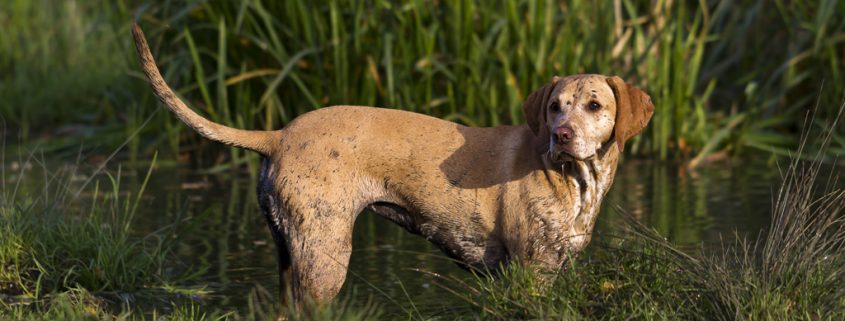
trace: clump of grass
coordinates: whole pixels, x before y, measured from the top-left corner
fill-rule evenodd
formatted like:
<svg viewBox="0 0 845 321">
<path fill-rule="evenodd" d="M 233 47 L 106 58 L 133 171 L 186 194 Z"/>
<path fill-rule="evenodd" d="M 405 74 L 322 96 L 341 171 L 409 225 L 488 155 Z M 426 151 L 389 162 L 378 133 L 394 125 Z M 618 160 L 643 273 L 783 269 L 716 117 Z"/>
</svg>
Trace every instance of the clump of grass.
<svg viewBox="0 0 845 321">
<path fill-rule="evenodd" d="M 293 309 L 281 304 L 261 286 L 257 286 L 248 296 L 246 311 L 225 310 L 208 306 L 192 301 L 171 301 L 169 306 L 157 306 L 148 311 L 125 304 L 116 309 L 108 306 L 102 297 L 96 295 L 83 288 L 72 288 L 45 298 L 36 308 L 26 305 L 10 305 L 0 301 L 0 319 L 9 321 L 18 320 L 101 320 L 105 321 L 132 320 L 213 321 L 224 320 L 234 321 L 247 320 L 282 320 L 349 321 L 382 319 L 378 306 L 371 301 L 362 303 L 343 300 L 322 304 L 306 303 L 299 309 Z"/>
<path fill-rule="evenodd" d="M 248 296 L 247 311 L 229 313 L 228 320 L 259 320 L 284 319 L 297 321 L 314 320 L 345 320 L 350 321 L 384 319 L 380 307 L 375 301 L 369 300 L 362 302 L 351 300 L 352 295 L 345 298 L 338 298 L 331 302 L 325 303 L 316 303 L 307 299 L 294 309 L 292 303 L 292 294 L 289 289 L 285 292 L 286 300 L 280 301 L 261 286 L 256 286 Z"/>
<path fill-rule="evenodd" d="M 22 305 L 0 306 L 0 319 L 12 321 L 39 320 L 126 320 L 128 315 L 127 313 L 116 315 L 111 313 L 105 309 L 100 299 L 96 297 L 86 290 L 78 288 L 62 292 L 50 297 L 44 304 L 42 308 L 35 310 L 28 306 Z"/>
<path fill-rule="evenodd" d="M 733 246 L 716 255 L 704 257 L 698 275 L 709 290 L 709 300 L 718 318 L 725 320 L 795 319 L 814 320 L 840 320 L 845 318 L 845 224 L 845 190 L 837 186 L 838 175 L 834 174 L 825 179 L 821 177 L 821 160 L 824 155 L 820 151 L 813 161 L 808 163 L 795 159 L 784 169 L 782 183 L 775 197 L 772 209 L 772 221 L 767 231 L 754 242 L 740 240 Z M 822 136 L 822 145 L 826 146 L 832 137 L 829 133 Z"/>
<path fill-rule="evenodd" d="M 449 287 L 477 307 L 481 316 L 499 319 L 617 319 L 622 316 L 648 320 L 676 319 L 691 320 L 840 320 L 845 318 L 845 200 L 845 191 L 836 185 L 839 176 L 833 175 L 826 179 L 820 177 L 823 151 L 819 151 L 815 159 L 808 162 L 795 157 L 784 170 L 781 184 L 774 198 L 771 225 L 757 239 L 749 239 L 738 235 L 735 242 L 695 255 L 683 252 L 653 230 L 645 227 L 632 218 L 628 220 L 628 237 L 594 246 L 585 256 L 572 260 L 567 269 L 554 276 L 551 281 L 539 283 L 536 273 L 518 266 L 507 267 L 499 279 L 479 277 L 475 282 L 463 283 L 463 287 Z M 826 147 L 832 137 L 829 133 L 822 138 L 822 145 Z"/>
<path fill-rule="evenodd" d="M 616 242 L 592 245 L 593 249 L 580 258 L 573 258 L 564 270 L 553 276 L 538 277 L 535 271 L 515 264 L 503 269 L 496 278 L 479 277 L 473 281 L 461 282 L 462 286 L 448 288 L 475 306 L 481 319 L 516 320 L 534 319 L 545 320 L 612 320 L 622 317 L 640 320 L 691 320 L 702 314 L 698 307 L 701 295 L 705 292 L 679 265 L 667 261 L 670 254 L 664 249 L 650 245 L 640 240 L 627 239 Z"/>
<path fill-rule="evenodd" d="M 5 195 L 2 203 L 5 205 L 0 214 L 4 222 L 0 236 L 0 264 L 3 268 L 0 280 L 4 287 L 23 296 L 33 298 L 78 287 L 96 292 L 119 291 L 134 291 L 165 282 L 163 269 L 171 246 L 164 241 L 168 235 L 161 233 L 152 233 L 140 239 L 132 237 L 132 219 L 151 173 L 152 166 L 135 196 L 122 197 L 119 189 L 121 184 L 119 170 L 116 176 L 108 175 L 111 185 L 111 191 L 101 191 L 99 181 L 93 188 L 90 207 L 85 209 L 67 193 L 72 187 L 55 176 L 53 186 L 44 186 L 44 191 L 53 190 L 40 195 Z"/>
</svg>

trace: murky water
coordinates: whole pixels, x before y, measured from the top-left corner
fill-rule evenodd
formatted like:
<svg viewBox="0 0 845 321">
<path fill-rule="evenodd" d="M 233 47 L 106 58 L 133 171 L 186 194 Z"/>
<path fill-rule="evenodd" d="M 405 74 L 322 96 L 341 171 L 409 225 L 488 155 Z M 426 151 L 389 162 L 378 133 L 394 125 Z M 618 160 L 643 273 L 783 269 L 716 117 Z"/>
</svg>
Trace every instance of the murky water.
<svg viewBox="0 0 845 321">
<path fill-rule="evenodd" d="M 136 233 L 144 234 L 175 222 L 193 232 L 172 241 L 177 243 L 176 257 L 185 264 L 174 269 L 198 272 L 202 278 L 192 284 L 207 286 L 208 293 L 199 301 L 215 307 L 245 309 L 248 295 L 260 288 L 274 295 L 278 292 L 277 267 L 274 244 L 257 206 L 254 183 L 246 173 L 201 174 L 187 168 L 162 166 L 155 170 L 137 218 Z M 689 248 L 714 245 L 733 236 L 733 232 L 754 236 L 768 224 L 773 194 L 779 181 L 779 174 L 774 164 L 755 162 L 731 165 L 719 164 L 690 173 L 676 164 L 634 160 L 626 160 L 621 163 L 614 185 L 605 201 L 597 224 L 595 240 L 615 233 L 621 221 L 617 208 L 623 209 L 676 243 Z M 466 304 L 440 286 L 451 282 L 434 274 L 465 279 L 471 276 L 444 257 L 437 249 L 422 238 L 411 234 L 372 213 L 365 212 L 357 219 L 353 240 L 354 251 L 351 258 L 349 274 L 341 296 L 364 302 L 368 297 L 380 303 L 384 310 L 393 314 L 406 314 L 411 304 L 428 316 L 433 311 L 466 308 Z M 138 170 L 139 176 L 127 179 L 138 185 L 144 170 Z"/>
</svg>

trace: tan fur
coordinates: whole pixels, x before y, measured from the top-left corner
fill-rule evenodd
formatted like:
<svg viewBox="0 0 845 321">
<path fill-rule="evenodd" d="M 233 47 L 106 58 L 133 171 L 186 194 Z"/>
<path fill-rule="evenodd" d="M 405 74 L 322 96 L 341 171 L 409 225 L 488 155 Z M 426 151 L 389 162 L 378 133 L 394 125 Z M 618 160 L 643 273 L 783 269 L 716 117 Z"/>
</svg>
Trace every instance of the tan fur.
<svg viewBox="0 0 845 321">
<path fill-rule="evenodd" d="M 581 75 L 555 79 L 529 97 L 524 105 L 528 125 L 472 128 L 427 116 L 398 110 L 351 106 L 326 107 L 300 116 L 278 132 L 244 131 L 213 124 L 189 110 L 169 89 L 158 72 L 138 27 L 134 31 L 142 66 L 160 99 L 181 119 L 210 139 L 255 150 L 264 155 L 259 181 L 259 200 L 277 245 L 280 262 L 280 274 L 289 275 L 296 298 L 307 296 L 320 300 L 332 299 L 344 283 L 351 250 L 352 223 L 366 207 L 416 234 L 422 235 L 467 268 L 495 271 L 498 266 L 514 260 L 544 269 L 557 269 L 572 255 L 588 245 L 601 201 L 612 183 L 623 142 L 643 129 L 654 108 L 639 89 L 626 85 L 621 91 L 617 79 L 598 75 Z M 563 126 L 573 130 L 572 142 L 558 143 L 553 137 Z M 592 100 L 603 105 L 597 110 L 586 110 Z M 561 107 L 558 112 L 548 109 L 556 101 Z"/>
<path fill-rule="evenodd" d="M 164 81 L 155 63 L 143 33 L 138 25 L 134 23 L 132 32 L 140 62 L 144 72 L 150 82 L 157 97 L 181 120 L 206 138 L 255 151 L 267 156 L 272 150 L 272 146 L 278 139 L 278 131 L 249 131 L 232 128 L 211 122 L 195 113 L 182 102 Z"/>
</svg>

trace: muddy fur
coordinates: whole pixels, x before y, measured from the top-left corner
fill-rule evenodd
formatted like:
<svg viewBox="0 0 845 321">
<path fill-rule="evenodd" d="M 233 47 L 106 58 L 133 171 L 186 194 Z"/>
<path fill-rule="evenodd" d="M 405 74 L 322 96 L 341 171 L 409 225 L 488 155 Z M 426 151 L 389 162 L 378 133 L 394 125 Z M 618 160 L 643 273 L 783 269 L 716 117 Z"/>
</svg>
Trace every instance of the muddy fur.
<svg viewBox="0 0 845 321">
<path fill-rule="evenodd" d="M 338 293 L 345 279 L 351 250 L 353 222 L 366 207 L 410 231 L 426 238 L 465 267 L 486 271 L 515 260 L 525 265 L 554 270 L 588 244 L 601 202 L 612 183 L 624 141 L 642 131 L 654 111 L 647 94 L 617 78 L 598 75 L 580 75 L 554 79 L 527 98 L 524 107 L 527 125 L 474 128 L 415 113 L 389 109 L 354 106 L 337 106 L 318 109 L 296 118 L 283 129 L 275 131 L 245 131 L 212 123 L 193 112 L 174 94 L 161 77 L 139 27 L 132 29 L 142 66 L 157 96 L 183 121 L 209 139 L 253 150 L 263 155 L 258 187 L 259 201 L 278 249 L 281 282 L 292 285 L 295 300 L 308 296 L 320 301 L 330 300 Z"/>
</svg>

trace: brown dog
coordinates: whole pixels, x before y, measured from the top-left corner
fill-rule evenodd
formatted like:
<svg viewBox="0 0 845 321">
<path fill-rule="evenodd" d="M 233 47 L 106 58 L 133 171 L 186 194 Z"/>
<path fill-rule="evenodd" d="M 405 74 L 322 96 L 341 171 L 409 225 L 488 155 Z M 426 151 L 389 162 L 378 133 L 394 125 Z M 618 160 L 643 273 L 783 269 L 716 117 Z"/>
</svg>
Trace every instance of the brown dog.
<svg viewBox="0 0 845 321">
<path fill-rule="evenodd" d="M 584 248 L 589 241 L 602 198 L 610 188 L 624 142 L 645 128 L 654 110 L 648 95 L 615 77 L 584 75 L 557 78 L 529 96 L 523 106 L 528 125 L 487 128 L 470 128 L 428 116 L 397 110 L 350 106 L 324 108 L 302 115 L 278 131 L 246 131 L 215 124 L 194 113 L 176 96 L 161 77 L 140 28 L 132 29 L 141 64 L 158 98 L 185 123 L 209 139 L 255 151 L 264 156 L 258 186 L 259 201 L 277 246 L 281 276 L 290 270 L 295 298 L 311 297 L 319 301 L 334 298 L 345 280 L 351 249 L 352 226 L 358 214 L 367 207 L 411 232 L 423 236 L 469 268 L 485 269 L 516 260 L 527 265 L 557 270 L 568 256 Z"/>
</svg>

